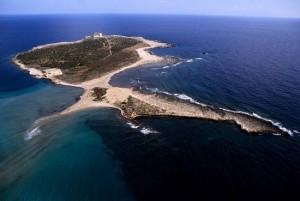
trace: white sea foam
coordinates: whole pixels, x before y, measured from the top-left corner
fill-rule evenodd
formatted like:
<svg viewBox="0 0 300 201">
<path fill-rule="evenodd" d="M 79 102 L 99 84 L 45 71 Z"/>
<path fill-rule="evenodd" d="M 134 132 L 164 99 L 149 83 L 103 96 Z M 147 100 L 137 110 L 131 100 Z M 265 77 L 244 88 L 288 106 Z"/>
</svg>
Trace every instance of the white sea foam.
<svg viewBox="0 0 300 201">
<path fill-rule="evenodd" d="M 161 68 L 163 69 L 167 69 L 173 67 L 175 67 L 183 63 L 191 63 L 195 61 L 196 60 L 202 60 L 202 58 L 194 58 L 196 59 L 191 59 L 181 60 L 178 62 L 171 65 L 166 65 Z M 152 68 L 152 70 L 156 70 L 159 68 Z"/>
<path fill-rule="evenodd" d="M 146 135 L 155 133 L 159 133 L 159 132 L 155 130 L 148 127 L 144 127 L 136 124 L 132 122 L 127 122 L 127 126 L 128 125 L 133 129 L 139 130 L 142 134 Z"/>
<path fill-rule="evenodd" d="M 179 65 L 183 63 L 182 61 L 180 62 L 178 62 L 172 65 L 174 67 Z"/>
<path fill-rule="evenodd" d="M 197 101 L 189 96 L 185 94 L 181 94 L 175 93 L 176 94 L 171 94 L 174 96 L 182 100 L 185 100 L 190 102 L 193 103 L 204 106 L 205 105 Z"/>
<path fill-rule="evenodd" d="M 139 127 L 139 126 L 131 122 L 127 122 L 127 126 L 128 125 L 133 129 L 138 129 Z"/>
<path fill-rule="evenodd" d="M 287 133 L 291 136 L 293 136 L 293 131 L 292 131 L 289 129 L 288 129 L 281 125 L 281 123 L 277 122 L 274 121 L 263 117 L 255 113 L 249 113 L 241 111 L 235 111 L 223 108 L 219 108 L 225 111 L 231 112 L 233 113 L 242 114 L 254 117 L 271 123 L 273 125 L 280 129 L 282 131 Z M 273 134 L 276 135 L 276 133 Z"/>
<path fill-rule="evenodd" d="M 252 113 L 252 117 L 253 116 L 260 119 L 267 121 L 271 123 L 275 126 L 277 127 L 281 130 L 287 133 L 291 136 L 293 136 L 293 132 L 290 130 L 281 125 L 281 123 L 273 121 L 269 119 L 264 118 L 259 115 L 255 113 Z M 246 114 L 251 115 L 251 114 L 246 113 Z"/>
<path fill-rule="evenodd" d="M 42 131 L 41 130 L 39 127 L 36 127 L 32 129 L 28 131 L 27 131 L 24 137 L 25 140 L 28 141 L 37 136 L 41 134 Z"/>
<path fill-rule="evenodd" d="M 280 129 L 282 131 L 288 133 L 291 137 L 295 133 L 299 134 L 300 132 L 296 130 L 293 130 L 293 131 L 281 125 L 281 123 L 265 118 L 255 113 L 249 113 L 242 111 L 236 111 L 223 108 L 218 108 L 220 109 L 229 112 L 240 114 L 242 114 L 254 117 L 271 123 L 273 125 Z M 174 93 L 174 94 L 164 91 L 162 91 L 157 88 L 145 88 L 153 93 L 159 93 L 177 97 L 178 98 L 182 100 L 188 101 L 195 104 L 203 106 L 207 106 L 208 105 L 199 102 L 189 96 L 188 96 L 185 94 Z"/>
<path fill-rule="evenodd" d="M 150 88 L 146 87 L 146 90 L 150 91 L 152 93 L 160 93 L 161 91 L 157 88 Z"/>
<path fill-rule="evenodd" d="M 191 63 L 195 61 L 196 60 L 200 61 L 201 60 L 205 60 L 203 58 L 199 57 L 198 58 L 194 58 L 190 59 L 182 60 L 176 63 L 171 65 L 172 66 L 164 66 L 163 69 L 167 69 L 168 68 L 177 66 L 183 63 Z"/>
<path fill-rule="evenodd" d="M 159 132 L 148 127 L 143 127 L 140 131 L 141 133 L 145 135 L 159 133 Z"/>
<path fill-rule="evenodd" d="M 147 90 L 153 93 L 158 93 L 167 95 L 176 97 L 177 98 L 182 100 L 189 101 L 191 103 L 198 104 L 196 105 L 206 106 L 206 105 L 197 101 L 191 97 L 185 94 L 173 93 L 174 94 L 164 91 L 160 90 L 157 88 L 147 88 L 146 86 L 146 90 Z"/>
<path fill-rule="evenodd" d="M 195 60 L 193 59 L 188 59 L 184 62 L 191 63 Z"/>
<path fill-rule="evenodd" d="M 190 63 L 194 62 L 196 60 L 197 61 L 204 60 L 204 59 L 200 57 L 196 57 L 198 58 L 190 59 L 185 60 L 185 62 Z"/>
<path fill-rule="evenodd" d="M 274 122 L 270 120 L 269 120 L 272 124 L 276 126 L 281 130 L 287 133 L 291 136 L 295 135 L 294 134 L 292 131 L 284 127 L 278 122 Z"/>
</svg>

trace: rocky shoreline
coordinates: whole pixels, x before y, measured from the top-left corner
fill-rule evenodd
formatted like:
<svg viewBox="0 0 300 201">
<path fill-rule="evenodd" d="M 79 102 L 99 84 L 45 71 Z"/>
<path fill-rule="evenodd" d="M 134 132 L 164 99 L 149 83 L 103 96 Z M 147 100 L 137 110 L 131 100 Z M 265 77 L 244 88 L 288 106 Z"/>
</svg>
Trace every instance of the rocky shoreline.
<svg viewBox="0 0 300 201">
<path fill-rule="evenodd" d="M 151 63 L 164 62 L 164 58 L 151 54 L 148 50 L 155 48 L 161 48 L 168 47 L 167 44 L 149 40 L 139 37 L 132 37 L 133 39 L 141 41 L 147 45 L 134 49 L 139 56 L 139 60 L 131 64 L 109 72 L 97 78 L 79 83 L 69 83 L 59 79 L 62 73 L 60 69 L 54 68 L 47 71 L 41 71 L 36 68 L 27 66 L 15 57 L 13 62 L 23 69 L 29 71 L 30 74 L 38 78 L 42 78 L 49 79 L 55 83 L 60 84 L 79 87 L 83 88 L 85 91 L 78 102 L 60 113 L 54 115 L 64 115 L 81 110 L 89 108 L 105 107 L 116 108 L 121 111 L 122 115 L 129 120 L 144 116 L 173 116 L 193 118 L 206 119 L 217 121 L 224 121 L 233 123 L 237 125 L 243 130 L 253 134 L 278 134 L 287 136 L 291 134 L 288 130 L 281 127 L 266 119 L 256 117 L 246 113 L 232 111 L 201 104 L 192 103 L 188 101 L 179 99 L 165 94 L 156 94 L 158 93 L 147 94 L 137 90 L 125 88 L 113 87 L 109 84 L 111 77 L 116 74 L 127 69 Z M 55 45 L 48 44 L 45 47 L 55 47 Z M 38 49 L 42 49 L 44 46 L 39 46 Z M 64 43 L 57 43 L 63 46 Z M 114 36 L 117 37 L 124 37 L 122 36 Z M 34 51 L 36 47 L 31 50 Z"/>
</svg>

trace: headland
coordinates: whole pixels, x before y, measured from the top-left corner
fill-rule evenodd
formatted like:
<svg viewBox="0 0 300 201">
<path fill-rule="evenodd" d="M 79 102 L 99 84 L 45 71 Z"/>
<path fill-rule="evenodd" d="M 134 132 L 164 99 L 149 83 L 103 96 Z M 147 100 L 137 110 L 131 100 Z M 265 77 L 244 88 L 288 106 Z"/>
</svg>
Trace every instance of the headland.
<svg viewBox="0 0 300 201">
<path fill-rule="evenodd" d="M 146 64 L 162 62 L 169 63 L 174 63 L 177 59 L 169 58 L 164 58 L 150 53 L 148 50 L 156 48 L 164 48 L 169 46 L 168 44 L 150 40 L 140 37 L 128 37 L 115 35 L 109 36 L 103 36 L 98 34 L 79 41 L 49 44 L 36 47 L 26 52 L 17 54 L 13 60 L 16 65 L 27 71 L 33 76 L 43 79 L 48 79 L 57 84 L 73 86 L 83 88 L 84 92 L 78 102 L 56 115 L 65 115 L 89 108 L 97 108 L 106 107 L 118 109 L 126 119 L 132 120 L 142 116 L 175 116 L 193 118 L 207 119 L 217 121 L 225 121 L 236 124 L 243 130 L 253 134 L 272 134 L 291 135 L 290 131 L 280 126 L 269 120 L 243 112 L 233 111 L 193 102 L 179 99 L 169 94 L 155 93 L 145 93 L 136 89 L 128 88 L 114 87 L 109 84 L 111 77 L 119 72 Z"/>
</svg>

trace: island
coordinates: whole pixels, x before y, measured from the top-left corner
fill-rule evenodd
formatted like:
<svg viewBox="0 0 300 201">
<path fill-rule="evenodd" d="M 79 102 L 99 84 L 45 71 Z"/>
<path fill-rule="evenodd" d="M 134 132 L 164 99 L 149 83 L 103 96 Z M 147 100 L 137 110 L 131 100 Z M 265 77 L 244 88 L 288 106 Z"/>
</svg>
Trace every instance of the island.
<svg viewBox="0 0 300 201">
<path fill-rule="evenodd" d="M 176 62 L 176 59 L 168 57 L 160 57 L 147 51 L 154 48 L 162 48 L 169 47 L 168 44 L 150 40 L 140 37 L 130 37 L 115 35 L 104 36 L 100 33 L 97 33 L 84 39 L 72 42 L 66 42 L 56 43 L 39 46 L 25 52 L 19 53 L 14 57 L 13 62 L 21 68 L 27 71 L 33 76 L 44 79 L 48 79 L 57 84 L 60 84 L 83 88 L 84 92 L 78 101 L 73 105 L 56 115 L 64 115 L 89 108 L 106 107 L 120 109 L 122 116 L 131 121 L 139 117 L 148 116 L 158 116 L 167 117 L 174 116 L 190 118 L 197 118 L 218 121 L 224 121 L 238 125 L 243 130 L 252 134 L 279 134 L 287 136 L 291 133 L 287 130 L 271 121 L 257 116 L 242 112 L 224 109 L 212 106 L 180 99 L 169 94 L 155 93 L 146 93 L 137 89 L 129 88 L 114 87 L 109 84 L 111 77 L 116 74 L 127 69 L 137 67 L 146 64 L 161 62 L 169 63 Z"/>
</svg>

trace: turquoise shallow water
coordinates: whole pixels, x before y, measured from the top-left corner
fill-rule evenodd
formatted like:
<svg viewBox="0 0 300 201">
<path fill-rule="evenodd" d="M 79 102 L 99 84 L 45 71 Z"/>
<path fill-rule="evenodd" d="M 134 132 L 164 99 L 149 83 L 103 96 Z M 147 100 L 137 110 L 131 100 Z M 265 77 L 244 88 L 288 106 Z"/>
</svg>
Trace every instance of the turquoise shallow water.
<svg viewBox="0 0 300 201">
<path fill-rule="evenodd" d="M 32 141 L 26 148 L 22 150 L 22 157 L 12 163 L 9 161 L 6 168 L 10 168 L 7 174 L 16 173 L 18 182 L 11 183 L 6 187 L 5 191 L 1 193 L 0 200 L 40 200 L 120 200 L 133 200 L 123 180 L 119 162 L 116 160 L 112 159 L 110 152 L 102 142 L 101 137 L 89 128 L 85 123 L 88 119 L 93 119 L 96 115 L 99 121 L 99 125 L 108 126 L 104 129 L 109 129 L 112 135 L 114 131 L 126 129 L 120 118 L 116 117 L 118 112 L 109 110 L 101 110 L 99 111 L 89 111 L 83 112 L 70 116 L 55 120 L 45 126 L 41 126 L 41 136 L 37 139 Z M 116 126 L 112 127 L 112 120 Z M 28 158 L 29 155 L 35 158 Z M 6 182 L 2 179 L 1 183 Z"/>
<path fill-rule="evenodd" d="M 198 17 L 192 16 L 145 16 L 115 15 L 77 15 L 73 16 L 0 16 L 0 200 L 8 201 L 15 200 L 144 200 L 190 200 L 204 198 L 228 200 L 288 200 L 299 193 L 297 188 L 300 184 L 300 140 L 296 130 L 300 130 L 299 109 L 300 89 L 299 78 L 299 20 Z M 129 70 L 114 77 L 112 84 L 118 85 L 134 86 L 184 94 L 198 101 L 223 107 L 257 113 L 263 116 L 279 122 L 294 132 L 294 136 L 287 138 L 276 136 L 251 136 L 231 124 L 192 119 L 170 118 L 143 118 L 129 124 L 114 110 L 90 110 L 59 118 L 40 124 L 35 120 L 62 110 L 75 101 L 83 91 L 70 87 L 56 86 L 47 81 L 37 80 L 15 67 L 9 60 L 17 53 L 41 44 L 79 39 L 97 30 L 109 34 L 138 35 L 175 44 L 174 48 L 154 50 L 155 53 L 162 55 L 173 55 L 183 58 L 183 64 L 168 67 L 156 65 Z"/>
<path fill-rule="evenodd" d="M 8 156 L 17 149 L 22 148 L 26 143 L 25 137 L 27 132 L 31 129 L 31 125 L 38 119 L 44 116 L 60 111 L 76 101 L 82 90 L 80 89 L 52 85 L 47 82 L 40 82 L 40 83 L 29 88 L 22 90 L 11 92 L 1 92 L 0 95 L 0 118 L 1 146 L 0 161 L 4 160 Z"/>
</svg>

